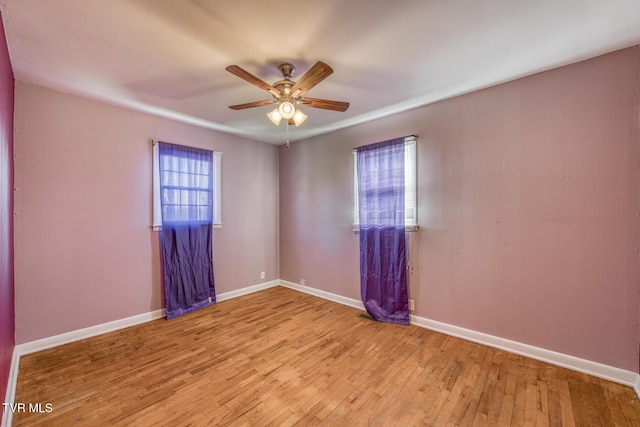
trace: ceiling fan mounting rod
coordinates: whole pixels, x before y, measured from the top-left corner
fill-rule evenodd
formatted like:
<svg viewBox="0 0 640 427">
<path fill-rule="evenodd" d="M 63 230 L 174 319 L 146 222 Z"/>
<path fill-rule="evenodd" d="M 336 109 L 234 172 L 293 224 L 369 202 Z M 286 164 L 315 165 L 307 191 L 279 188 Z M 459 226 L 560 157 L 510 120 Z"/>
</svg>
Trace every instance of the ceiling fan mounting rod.
<svg viewBox="0 0 640 427">
<path fill-rule="evenodd" d="M 277 81 L 272 85 L 280 94 L 280 96 L 274 96 L 274 98 L 280 102 L 294 102 L 296 97 L 297 96 L 291 96 L 291 92 L 290 90 L 294 83 L 294 82 L 290 80 L 295 71 L 295 66 L 289 63 L 283 63 L 278 66 L 278 68 L 281 72 L 283 76 L 283 80 Z"/>
</svg>

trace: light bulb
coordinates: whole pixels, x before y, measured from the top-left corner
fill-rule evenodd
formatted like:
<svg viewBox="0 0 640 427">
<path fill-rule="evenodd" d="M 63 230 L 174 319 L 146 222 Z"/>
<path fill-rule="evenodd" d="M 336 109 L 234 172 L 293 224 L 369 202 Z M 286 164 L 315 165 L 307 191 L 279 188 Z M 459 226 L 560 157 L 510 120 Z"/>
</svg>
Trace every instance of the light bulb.
<svg viewBox="0 0 640 427">
<path fill-rule="evenodd" d="M 292 118 L 295 112 L 295 108 L 293 104 L 291 102 L 285 101 L 280 104 L 278 109 L 280 114 L 282 118 L 287 119 L 287 120 Z"/>
</svg>

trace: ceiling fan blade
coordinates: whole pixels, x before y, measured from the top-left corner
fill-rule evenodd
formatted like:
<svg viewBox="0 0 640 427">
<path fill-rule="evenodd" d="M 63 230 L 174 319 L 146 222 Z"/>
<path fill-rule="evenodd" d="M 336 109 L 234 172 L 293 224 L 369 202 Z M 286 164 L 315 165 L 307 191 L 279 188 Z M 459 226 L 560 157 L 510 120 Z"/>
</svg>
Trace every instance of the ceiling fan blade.
<svg viewBox="0 0 640 427">
<path fill-rule="evenodd" d="M 347 102 L 329 100 L 305 97 L 300 100 L 299 103 L 311 107 L 343 112 L 347 110 L 350 104 Z"/>
<path fill-rule="evenodd" d="M 276 103 L 276 101 L 274 100 L 264 100 L 260 101 L 257 101 L 248 103 L 229 106 L 230 109 L 237 110 L 245 109 L 249 108 L 262 106 Z"/>
<path fill-rule="evenodd" d="M 302 96 L 312 88 L 333 73 L 333 69 L 328 65 L 318 60 L 291 88 L 291 93 L 295 94 L 297 90 L 299 92 L 294 96 Z"/>
<path fill-rule="evenodd" d="M 250 73 L 240 67 L 236 65 L 231 65 L 227 67 L 226 66 L 226 70 L 233 74 L 254 85 L 261 89 L 269 92 L 276 97 L 280 97 L 280 92 L 275 89 L 274 87 L 267 83 Z"/>
</svg>

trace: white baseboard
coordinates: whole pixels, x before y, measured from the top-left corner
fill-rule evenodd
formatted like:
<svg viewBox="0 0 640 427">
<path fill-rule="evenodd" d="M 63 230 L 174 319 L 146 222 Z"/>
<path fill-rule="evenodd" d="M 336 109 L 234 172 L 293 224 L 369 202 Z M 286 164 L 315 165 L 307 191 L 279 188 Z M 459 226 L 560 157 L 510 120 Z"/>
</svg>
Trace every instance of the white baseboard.
<svg viewBox="0 0 640 427">
<path fill-rule="evenodd" d="M 20 356 L 44 350 L 65 344 L 73 342 L 103 334 L 161 318 L 166 315 L 164 309 L 160 309 L 154 311 L 133 316 L 89 327 L 80 329 L 57 335 L 17 345 L 16 348 Z"/>
<path fill-rule="evenodd" d="M 17 345 L 19 357 L 20 356 L 44 350 L 58 346 L 103 334 L 158 319 L 166 316 L 165 308 L 133 316 L 122 319 L 69 332 Z M 245 295 L 279 285 L 279 281 L 275 280 L 216 295 L 216 301 L 219 302 Z"/>
<path fill-rule="evenodd" d="M 14 403 L 15 399 L 15 395 L 17 379 L 19 367 L 19 362 L 20 356 L 17 351 L 15 347 L 13 351 L 5 396 L 4 402 L 10 403 Z M 10 427 L 12 423 L 12 419 L 13 411 L 4 411 L 4 407 L 1 420 L 1 427 Z"/>
<path fill-rule="evenodd" d="M 456 326 L 412 315 L 411 320 L 412 324 L 438 332 L 453 336 L 484 345 L 496 348 L 527 357 L 611 381 L 633 387 L 636 383 L 637 373 L 550 350 L 506 339 Z"/>
<path fill-rule="evenodd" d="M 305 293 L 319 297 L 328 300 L 352 307 L 361 310 L 365 310 L 364 306 L 360 300 L 353 299 L 328 292 L 314 288 L 306 286 L 283 280 L 279 280 L 279 284 L 284 287 Z"/>
<path fill-rule="evenodd" d="M 640 375 L 634 372 L 614 367 L 549 350 L 475 331 L 425 318 L 411 315 L 411 323 L 414 325 L 463 339 L 492 347 L 583 373 L 633 387 L 640 398 Z M 365 310 L 361 301 L 345 297 L 280 279 L 280 284 L 285 287 L 296 290 L 359 309 Z"/>
<path fill-rule="evenodd" d="M 220 302 L 256 292 L 273 287 L 280 285 L 278 280 L 274 280 L 267 282 L 261 283 L 243 288 L 236 290 L 223 293 L 216 295 L 216 301 Z"/>
</svg>

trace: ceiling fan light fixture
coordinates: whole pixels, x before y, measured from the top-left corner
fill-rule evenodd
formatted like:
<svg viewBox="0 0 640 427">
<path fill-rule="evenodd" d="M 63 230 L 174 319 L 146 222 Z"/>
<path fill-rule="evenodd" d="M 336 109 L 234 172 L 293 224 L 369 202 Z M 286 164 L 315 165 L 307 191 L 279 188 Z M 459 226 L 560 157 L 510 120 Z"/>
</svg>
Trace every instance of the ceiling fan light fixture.
<svg viewBox="0 0 640 427">
<path fill-rule="evenodd" d="M 291 119 L 294 115 L 296 110 L 294 105 L 290 102 L 289 101 L 285 101 L 280 104 L 278 108 L 280 114 L 282 118 L 287 119 Z"/>
<path fill-rule="evenodd" d="M 267 114 L 267 115 L 270 120 L 274 125 L 278 126 L 283 117 L 281 115 L 278 107 L 277 106 L 274 110 Z"/>
<path fill-rule="evenodd" d="M 306 121 L 307 115 L 295 107 L 298 103 L 309 107 L 344 112 L 349 106 L 349 102 L 303 97 L 307 92 L 333 73 L 333 68 L 319 60 L 297 81 L 290 80 L 296 67 L 288 63 L 282 63 L 278 67 L 283 76 L 283 80 L 278 81 L 271 85 L 236 65 L 226 67 L 227 71 L 257 87 L 268 92 L 272 95 L 272 99 L 258 101 L 228 106 L 234 110 L 242 110 L 254 107 L 260 107 L 265 105 L 276 104 L 276 108 L 267 114 L 271 122 L 278 127 L 283 118 L 287 124 L 287 133 L 289 124 L 299 126 Z"/>
<path fill-rule="evenodd" d="M 301 111 L 300 109 L 296 109 L 296 110 L 293 116 L 293 120 L 296 127 L 301 125 L 306 120 L 308 116 Z"/>
</svg>

